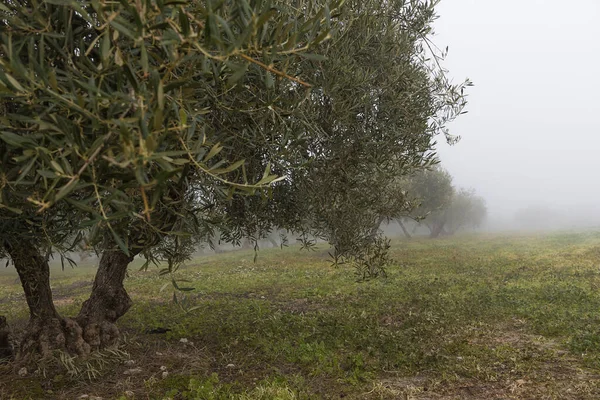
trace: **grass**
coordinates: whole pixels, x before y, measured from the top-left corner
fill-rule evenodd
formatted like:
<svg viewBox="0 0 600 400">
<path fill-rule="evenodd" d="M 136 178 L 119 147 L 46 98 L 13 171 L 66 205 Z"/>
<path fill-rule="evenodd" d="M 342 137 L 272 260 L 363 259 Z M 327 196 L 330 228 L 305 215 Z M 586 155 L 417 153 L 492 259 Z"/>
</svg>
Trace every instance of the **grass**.
<svg viewBox="0 0 600 400">
<path fill-rule="evenodd" d="M 357 283 L 350 268 L 331 268 L 325 248 L 311 254 L 295 248 L 261 251 L 255 264 L 252 253 L 243 251 L 199 257 L 177 273 L 177 278 L 189 281 L 185 285 L 196 288 L 185 298 L 185 307 L 174 303 L 172 288 L 160 289 L 170 281 L 153 270 L 143 272 L 132 270 L 125 284 L 136 304 L 119 323 L 126 339 L 120 349 L 126 356 L 95 356 L 95 365 L 70 369 L 43 366 L 21 379 L 5 366 L 0 372 L 0 399 L 73 399 L 85 394 L 110 399 L 399 399 L 600 399 L 600 232 L 583 232 L 531 236 L 521 235 L 464 236 L 439 240 L 418 239 L 393 241 L 394 265 L 388 268 L 388 278 Z M 52 283 L 59 310 L 66 315 L 74 315 L 89 292 L 94 270 L 90 265 L 71 270 L 52 269 Z M 27 315 L 24 300 L 13 274 L 0 274 L 0 314 L 7 314 L 13 326 L 22 327 Z M 166 334 L 148 334 L 149 328 L 170 328 Z"/>
</svg>

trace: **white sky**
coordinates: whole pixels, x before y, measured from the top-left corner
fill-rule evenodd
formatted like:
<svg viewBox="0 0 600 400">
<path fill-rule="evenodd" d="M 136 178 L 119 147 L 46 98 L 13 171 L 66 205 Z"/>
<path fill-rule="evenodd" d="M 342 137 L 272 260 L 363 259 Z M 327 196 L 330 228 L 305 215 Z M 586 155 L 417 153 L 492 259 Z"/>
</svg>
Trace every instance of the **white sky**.
<svg viewBox="0 0 600 400">
<path fill-rule="evenodd" d="M 450 171 L 458 185 L 474 188 L 486 198 L 491 214 L 512 214 L 516 209 L 539 203 L 554 207 L 600 204 L 600 0 L 443 0 L 439 6 L 434 41 L 441 49 L 448 45 L 450 52 L 445 64 L 456 83 L 468 76 L 476 85 L 469 90 L 468 114 L 461 117 L 451 125 L 451 133 L 463 137 L 453 148 L 443 143 L 438 146 L 442 165 Z"/>
</svg>

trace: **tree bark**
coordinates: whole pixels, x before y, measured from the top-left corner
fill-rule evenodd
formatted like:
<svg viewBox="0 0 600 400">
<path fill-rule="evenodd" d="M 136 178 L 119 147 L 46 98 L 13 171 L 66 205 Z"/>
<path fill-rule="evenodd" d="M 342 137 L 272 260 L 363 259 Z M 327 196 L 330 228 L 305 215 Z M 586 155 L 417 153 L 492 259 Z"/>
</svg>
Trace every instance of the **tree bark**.
<svg viewBox="0 0 600 400">
<path fill-rule="evenodd" d="M 0 316 L 0 363 L 10 360 L 14 357 L 14 354 L 11 337 L 11 331 L 9 326 L 6 320 L 5 316 Z"/>
<path fill-rule="evenodd" d="M 106 250 L 101 256 L 90 298 L 84 302 L 81 310 L 75 320 L 83 329 L 83 337 L 93 350 L 117 344 L 120 334 L 115 322 L 131 308 L 132 302 L 123 285 L 128 266 L 135 256 L 129 255 L 120 250 Z"/>
<path fill-rule="evenodd" d="M 26 242 L 21 242 L 21 245 L 17 246 L 13 244 L 6 244 L 5 247 L 11 258 L 17 271 L 23 288 L 30 313 L 30 319 L 40 319 L 55 318 L 58 314 L 53 303 L 50 285 L 50 274 L 48 260 L 40 254 L 37 248 Z"/>
<path fill-rule="evenodd" d="M 48 355 L 55 349 L 65 350 L 73 354 L 88 355 L 90 351 L 117 344 L 120 334 L 115 322 L 131 307 L 132 302 L 123 285 L 128 265 L 133 259 L 135 255 L 128 255 L 119 250 L 104 252 L 101 258 L 90 297 L 83 305 L 79 315 L 74 319 L 61 317 L 53 305 L 48 260 L 42 256 L 37 248 L 28 243 L 22 242 L 19 246 L 4 244 L 11 258 L 19 275 L 25 294 L 30 313 L 30 318 L 26 334 L 22 338 L 16 358 L 20 361 L 33 354 Z"/>
<path fill-rule="evenodd" d="M 401 228 L 403 231 L 403 232 L 407 238 L 411 238 L 412 237 L 401 220 L 398 220 L 398 223 Z"/>
<path fill-rule="evenodd" d="M 381 225 L 385 219 L 385 217 L 383 216 L 379 216 L 372 229 L 370 233 L 370 237 L 373 238 L 375 238 L 376 237 L 378 232 Z"/>
<path fill-rule="evenodd" d="M 5 242 L 4 246 L 11 258 L 20 278 L 30 313 L 30 317 L 26 333 L 21 341 L 17 355 L 17 359 L 23 359 L 35 352 L 47 357 L 53 349 L 66 349 L 72 353 L 81 354 L 89 354 L 89 347 L 81 338 L 81 329 L 73 320 L 61 317 L 56 310 L 53 302 L 50 284 L 50 272 L 47 258 L 41 255 L 39 249 L 26 241 L 21 241 L 17 244 Z"/>
</svg>

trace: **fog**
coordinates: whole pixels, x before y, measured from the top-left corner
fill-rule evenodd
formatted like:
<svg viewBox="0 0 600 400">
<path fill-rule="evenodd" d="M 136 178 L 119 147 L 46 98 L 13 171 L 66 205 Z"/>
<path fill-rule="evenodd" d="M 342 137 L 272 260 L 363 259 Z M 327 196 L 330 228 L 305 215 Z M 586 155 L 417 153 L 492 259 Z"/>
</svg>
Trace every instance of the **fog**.
<svg viewBox="0 0 600 400">
<path fill-rule="evenodd" d="M 600 171 L 598 115 L 600 111 L 600 75 L 597 71 L 600 58 L 600 2 L 596 0 L 579 0 L 568 2 L 553 0 L 443 0 L 438 8 L 435 42 L 439 47 L 449 46 L 449 55 L 445 63 L 455 83 L 467 77 L 476 85 L 469 90 L 469 113 L 450 125 L 452 133 L 463 138 L 455 147 L 439 142 L 438 151 L 443 165 L 452 174 L 457 185 L 475 188 L 487 201 L 491 224 L 501 228 L 524 228 L 528 226 L 514 216 L 526 209 L 532 212 L 531 228 L 546 228 L 600 225 L 600 187 L 598 176 Z M 555 225 L 546 222 L 550 219 L 556 219 Z M 532 222 L 537 219 L 541 220 L 538 227 Z"/>
</svg>

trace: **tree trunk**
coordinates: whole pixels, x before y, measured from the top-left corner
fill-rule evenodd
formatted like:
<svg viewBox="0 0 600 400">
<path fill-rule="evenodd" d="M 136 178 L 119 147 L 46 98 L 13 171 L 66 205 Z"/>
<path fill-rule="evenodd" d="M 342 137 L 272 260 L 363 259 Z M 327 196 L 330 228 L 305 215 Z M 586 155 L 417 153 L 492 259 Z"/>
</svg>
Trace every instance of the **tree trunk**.
<svg viewBox="0 0 600 400">
<path fill-rule="evenodd" d="M 403 232 L 407 238 L 411 238 L 412 237 L 401 220 L 398 220 L 398 223 L 401 228 L 403 231 Z"/>
<path fill-rule="evenodd" d="M 378 232 L 381 225 L 385 219 L 385 217 L 384 216 L 380 216 L 375 223 L 370 233 L 370 237 L 373 238 L 375 238 L 376 237 Z"/>
<path fill-rule="evenodd" d="M 267 240 L 272 244 L 273 248 L 281 247 L 280 246 L 274 238 L 270 236 L 269 237 L 268 235 Z"/>
<path fill-rule="evenodd" d="M 441 235 L 445 233 L 445 229 L 444 228 L 445 222 L 437 222 L 432 224 L 432 227 L 430 227 L 431 235 L 430 233 L 430 238 L 437 238 Z"/>
<path fill-rule="evenodd" d="M 135 256 L 129 255 L 120 250 L 106 250 L 101 256 L 90 298 L 84 302 L 81 311 L 75 319 L 83 329 L 83 338 L 93 349 L 97 349 L 112 345 L 118 342 L 119 336 L 119 331 L 115 324 L 118 319 L 126 313 L 131 306 L 132 302 L 123 285 L 128 266 Z"/>
<path fill-rule="evenodd" d="M 132 301 L 123 287 L 123 283 L 129 263 L 133 260 L 134 255 L 127 255 L 120 250 L 106 251 L 102 254 L 90 298 L 85 301 L 79 314 L 75 319 L 61 317 L 54 306 L 50 284 L 50 272 L 47 258 L 41 255 L 36 247 L 25 241 L 20 241 L 17 246 L 13 243 L 5 243 L 4 247 L 11 258 L 21 281 L 30 313 L 30 317 L 26 333 L 21 340 L 16 358 L 20 361 L 33 354 L 47 356 L 55 349 L 66 350 L 72 354 L 87 355 L 90 351 L 116 344 L 119 338 L 119 330 L 114 323 L 130 308 Z"/>
<path fill-rule="evenodd" d="M 20 278 L 30 313 L 30 317 L 26 333 L 20 343 L 17 359 L 22 359 L 33 353 L 38 353 L 45 357 L 54 349 L 64 349 L 77 354 L 85 354 L 89 352 L 89 347 L 81 338 L 81 328 L 73 321 L 67 318 L 62 318 L 56 310 L 53 303 L 49 277 L 50 277 L 48 259 L 42 256 L 37 248 L 26 241 L 20 241 L 18 245 L 6 242 L 4 246 L 11 258 Z"/>
<path fill-rule="evenodd" d="M 11 337 L 11 331 L 9 326 L 6 320 L 5 316 L 0 316 L 0 363 L 10 360 L 14 357 L 14 354 Z"/>
<path fill-rule="evenodd" d="M 41 255 L 35 247 L 25 242 L 21 246 L 9 245 L 5 246 L 12 260 L 17 271 L 23 288 L 30 313 L 30 319 L 38 319 L 55 318 L 58 314 L 53 303 L 50 285 L 50 276 L 49 265 L 47 259 Z"/>
</svg>

